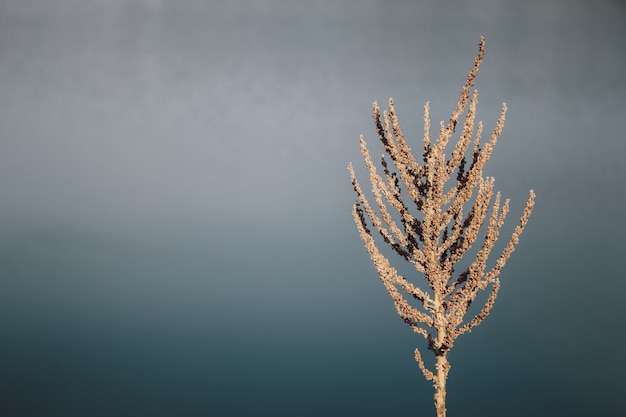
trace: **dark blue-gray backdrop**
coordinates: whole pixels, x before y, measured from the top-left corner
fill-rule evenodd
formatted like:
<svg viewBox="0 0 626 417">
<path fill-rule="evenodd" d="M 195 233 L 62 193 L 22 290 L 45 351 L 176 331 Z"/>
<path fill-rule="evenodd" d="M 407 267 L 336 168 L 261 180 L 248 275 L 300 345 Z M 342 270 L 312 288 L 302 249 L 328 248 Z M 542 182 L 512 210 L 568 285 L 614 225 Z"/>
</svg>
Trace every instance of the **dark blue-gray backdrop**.
<svg viewBox="0 0 626 417">
<path fill-rule="evenodd" d="M 413 348 L 424 344 L 398 317 L 361 244 L 349 213 L 354 196 L 345 166 L 352 160 L 364 175 L 357 139 L 361 132 L 375 145 L 370 104 L 394 96 L 403 130 L 419 150 L 423 103 L 430 99 L 433 125 L 448 117 L 475 54 L 480 34 L 487 37 L 487 56 L 479 75 L 479 117 L 491 131 L 503 100 L 510 106 L 505 130 L 484 173 L 496 176 L 496 187 L 513 200 L 508 232 L 516 223 L 530 188 L 537 190 L 537 206 L 525 234 L 502 275 L 503 287 L 491 316 L 470 335 L 461 336 L 450 355 L 449 416 L 625 416 L 626 273 L 624 268 L 626 119 L 626 6 L 623 1 L 496 1 L 323 0 L 319 1 L 1 0 L 0 5 L 0 416 L 27 416 L 434 416 L 432 385 L 423 378 L 412 357 Z"/>
</svg>

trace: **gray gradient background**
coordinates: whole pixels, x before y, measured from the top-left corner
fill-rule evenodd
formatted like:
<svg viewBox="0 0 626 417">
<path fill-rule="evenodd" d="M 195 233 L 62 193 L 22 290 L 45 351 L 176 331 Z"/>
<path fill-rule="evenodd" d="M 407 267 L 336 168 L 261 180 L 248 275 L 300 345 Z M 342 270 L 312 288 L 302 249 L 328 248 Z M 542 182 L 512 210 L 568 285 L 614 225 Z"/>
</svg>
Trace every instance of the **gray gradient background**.
<svg viewBox="0 0 626 417">
<path fill-rule="evenodd" d="M 512 202 L 508 233 L 514 225 L 530 188 L 537 190 L 537 205 L 527 231 L 502 276 L 503 286 L 492 315 L 470 335 L 461 336 L 450 355 L 449 416 L 626 416 L 625 374 L 626 286 L 624 244 L 626 80 L 626 5 L 618 1 L 494 1 L 325 0 L 321 1 L 0 0 L 0 416 L 434 416 L 431 384 L 425 381 L 412 358 L 412 349 L 424 343 L 400 321 L 362 246 L 349 213 L 354 197 L 345 166 L 352 160 L 363 174 L 357 139 L 361 132 L 375 144 L 369 104 L 394 96 L 404 132 L 419 144 L 423 102 L 430 100 L 434 125 L 449 116 L 482 34 L 487 37 L 487 56 L 479 75 L 479 118 L 492 130 L 502 101 L 510 105 L 505 131 L 485 171 Z"/>
</svg>

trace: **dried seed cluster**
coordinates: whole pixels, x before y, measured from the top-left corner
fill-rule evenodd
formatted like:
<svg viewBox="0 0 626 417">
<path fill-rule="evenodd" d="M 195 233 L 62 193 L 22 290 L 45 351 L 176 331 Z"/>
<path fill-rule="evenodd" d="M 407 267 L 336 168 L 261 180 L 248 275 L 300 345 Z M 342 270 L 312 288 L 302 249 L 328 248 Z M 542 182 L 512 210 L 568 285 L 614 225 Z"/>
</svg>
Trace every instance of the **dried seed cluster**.
<svg viewBox="0 0 626 417">
<path fill-rule="evenodd" d="M 499 192 L 494 195 L 494 178 L 483 176 L 483 168 L 503 130 L 507 108 L 504 104 L 489 141 L 481 142 L 482 123 L 475 121 L 479 93 L 471 88 L 484 57 L 485 41 L 481 36 L 478 55 L 461 91 L 457 105 L 447 124 L 441 122 L 437 139 L 433 142 L 430 135 L 429 103 L 424 106 L 424 129 L 422 161 L 417 160 L 407 143 L 398 122 L 393 99 L 389 99 L 388 109 L 381 114 L 377 103 L 373 102 L 373 115 L 378 136 L 385 152 L 381 158 L 381 172 L 373 162 L 363 136 L 359 137 L 361 151 L 369 174 L 373 204 L 369 201 L 356 177 L 351 163 L 349 169 L 357 199 L 353 208 L 353 217 L 360 235 L 377 271 L 400 316 L 414 331 L 427 339 L 429 349 L 437 356 L 436 373 L 427 369 L 419 351 L 415 349 L 415 358 L 426 379 L 433 381 L 436 390 L 435 403 L 439 417 L 445 416 L 445 383 L 450 366 L 446 356 L 458 336 L 478 325 L 488 316 L 500 288 L 498 276 L 515 248 L 532 212 L 535 195 L 532 190 L 518 225 L 492 268 L 487 268 L 487 260 L 497 240 L 509 209 L 509 199 L 502 204 Z M 391 248 L 424 276 L 429 289 L 425 291 L 415 286 L 399 273 L 377 248 L 372 229 L 376 231 Z M 474 260 L 456 274 L 454 267 L 476 243 L 485 228 L 484 238 Z M 479 314 L 466 320 L 468 309 L 479 293 L 485 290 L 491 291 Z M 464 112 L 462 129 L 454 149 L 447 156 L 446 148 Z M 421 310 L 409 304 L 404 293 L 419 301 Z"/>
</svg>

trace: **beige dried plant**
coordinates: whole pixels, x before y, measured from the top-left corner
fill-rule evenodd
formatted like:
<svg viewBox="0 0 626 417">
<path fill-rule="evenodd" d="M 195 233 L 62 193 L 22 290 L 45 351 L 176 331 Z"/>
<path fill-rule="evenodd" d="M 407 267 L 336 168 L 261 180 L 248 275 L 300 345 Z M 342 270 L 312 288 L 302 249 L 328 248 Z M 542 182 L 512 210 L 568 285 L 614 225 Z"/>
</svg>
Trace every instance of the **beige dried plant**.
<svg viewBox="0 0 626 417">
<path fill-rule="evenodd" d="M 487 317 L 493 306 L 500 287 L 498 276 L 514 249 L 533 209 L 535 195 L 532 190 L 518 225 L 492 267 L 487 266 L 488 257 L 495 245 L 509 209 L 509 199 L 502 204 L 499 192 L 494 195 L 494 177 L 483 177 L 483 168 L 502 132 L 507 108 L 505 103 L 489 140 L 481 143 L 482 122 L 475 123 L 478 92 L 471 89 L 484 56 L 485 39 L 481 36 L 478 55 L 461 91 L 459 100 L 447 124 L 441 121 L 437 141 L 431 141 L 428 101 L 424 108 L 423 162 L 418 162 L 399 127 L 393 100 L 389 98 L 389 109 L 381 115 L 377 103 L 373 102 L 373 116 L 379 138 L 386 154 L 381 157 L 382 174 L 373 163 L 363 135 L 358 139 L 368 172 L 375 204 L 371 204 L 362 189 L 350 163 L 349 170 L 357 199 L 353 209 L 353 216 L 360 235 L 378 273 L 400 316 L 414 332 L 424 337 L 436 358 L 435 371 L 427 369 L 418 348 L 414 352 L 415 359 L 425 378 L 433 382 L 435 390 L 435 405 L 438 417 L 446 416 L 446 382 L 450 367 L 447 355 L 459 335 L 469 332 Z M 425 278 L 428 289 L 421 289 L 402 276 L 379 250 L 371 230 L 376 230 L 386 244 Z M 486 300 L 481 308 L 472 318 L 466 318 L 470 306 L 484 290 Z M 455 132 L 460 118 L 465 113 L 459 138 L 454 148 L 446 156 L 446 146 Z M 474 249 L 475 259 L 459 264 L 463 257 L 478 241 L 482 229 L 484 237 L 481 246 Z"/>
</svg>

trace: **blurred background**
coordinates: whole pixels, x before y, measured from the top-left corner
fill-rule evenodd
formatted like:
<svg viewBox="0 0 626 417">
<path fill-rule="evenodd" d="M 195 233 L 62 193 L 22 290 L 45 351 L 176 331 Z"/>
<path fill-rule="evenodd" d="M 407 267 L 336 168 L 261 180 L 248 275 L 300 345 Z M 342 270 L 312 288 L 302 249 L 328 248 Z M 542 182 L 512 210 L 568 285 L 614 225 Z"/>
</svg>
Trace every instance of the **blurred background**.
<svg viewBox="0 0 626 417">
<path fill-rule="evenodd" d="M 486 57 L 478 77 L 478 117 L 491 132 L 503 101 L 509 106 L 505 130 L 485 170 L 512 205 L 504 237 L 514 228 L 531 187 L 538 193 L 535 211 L 515 253 L 501 275 L 502 288 L 491 316 L 469 335 L 461 336 L 449 356 L 448 409 L 449 416 L 625 416 L 626 275 L 623 264 L 625 187 L 626 5 L 623 1 L 595 1 L 277 0 L 180 1 L 150 0 L 0 0 L 0 415 L 13 416 L 312 416 L 434 416 L 432 384 L 424 379 L 413 358 L 413 348 L 426 346 L 399 318 L 360 241 L 349 211 L 355 198 L 346 167 L 352 160 L 366 189 L 367 183 L 357 139 L 362 132 L 378 155 L 370 102 L 393 97 L 406 138 L 420 149 L 423 103 L 430 100 L 433 127 L 450 116 L 482 35 L 486 36 Z"/>
</svg>

